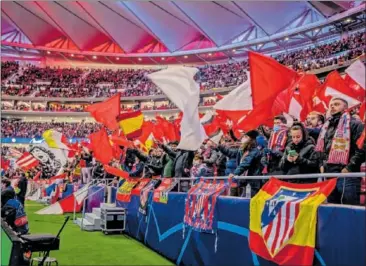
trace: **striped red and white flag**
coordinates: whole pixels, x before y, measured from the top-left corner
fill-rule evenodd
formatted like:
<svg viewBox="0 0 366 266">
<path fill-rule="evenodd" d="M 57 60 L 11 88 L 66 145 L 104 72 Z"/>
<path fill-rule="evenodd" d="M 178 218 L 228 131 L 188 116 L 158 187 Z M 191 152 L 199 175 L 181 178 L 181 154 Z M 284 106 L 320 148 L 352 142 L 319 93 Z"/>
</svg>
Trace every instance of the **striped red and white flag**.
<svg viewBox="0 0 366 266">
<path fill-rule="evenodd" d="M 9 148 L 9 156 L 16 159 L 19 159 L 23 154 L 22 152 L 18 150 L 13 148 Z"/>
<path fill-rule="evenodd" d="M 31 154 L 28 152 L 24 152 L 22 156 L 16 161 L 16 164 L 25 171 L 26 171 L 35 167 L 39 165 L 39 161 Z"/>
</svg>

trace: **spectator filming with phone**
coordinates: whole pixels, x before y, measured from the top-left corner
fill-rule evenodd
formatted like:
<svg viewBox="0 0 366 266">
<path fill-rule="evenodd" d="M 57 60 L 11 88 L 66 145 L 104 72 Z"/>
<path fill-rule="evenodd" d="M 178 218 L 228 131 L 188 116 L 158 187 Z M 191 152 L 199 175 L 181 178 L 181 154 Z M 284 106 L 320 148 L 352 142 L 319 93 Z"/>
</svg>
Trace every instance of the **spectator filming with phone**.
<svg viewBox="0 0 366 266">
<path fill-rule="evenodd" d="M 319 154 L 315 150 L 315 144 L 313 139 L 309 137 L 307 132 L 304 126 L 300 123 L 294 123 L 294 124 L 289 131 L 291 139 L 289 143 L 286 147 L 285 151 L 280 163 L 280 167 L 284 174 L 289 175 L 303 174 L 310 173 L 317 173 L 319 166 Z M 318 180 L 306 179 L 296 179 L 296 182 L 305 183 L 311 182 L 315 182 Z M 291 181 L 295 182 L 295 180 L 288 180 Z"/>
</svg>

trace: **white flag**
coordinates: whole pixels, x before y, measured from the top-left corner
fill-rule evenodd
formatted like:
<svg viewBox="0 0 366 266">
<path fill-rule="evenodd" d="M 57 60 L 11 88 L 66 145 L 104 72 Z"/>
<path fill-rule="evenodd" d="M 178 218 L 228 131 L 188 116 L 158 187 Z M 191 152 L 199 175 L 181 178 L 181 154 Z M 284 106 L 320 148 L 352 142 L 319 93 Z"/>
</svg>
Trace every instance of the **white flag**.
<svg viewBox="0 0 366 266">
<path fill-rule="evenodd" d="M 221 110 L 235 111 L 244 110 L 251 110 L 253 109 L 252 98 L 252 93 L 250 77 L 249 73 L 247 74 L 248 78 L 245 82 L 233 90 L 222 99 L 216 103 L 213 107 L 214 109 Z"/>
<path fill-rule="evenodd" d="M 361 60 L 357 60 L 346 69 L 345 72 L 357 83 L 364 89 L 366 90 L 366 69 L 364 64 Z"/>
<path fill-rule="evenodd" d="M 181 140 L 177 148 L 185 150 L 196 150 L 200 147 L 202 143 L 207 137 L 203 127 L 200 122 L 198 110 L 199 96 L 199 85 L 194 81 L 194 77 L 198 70 L 197 68 L 183 67 L 173 67 L 153 73 L 148 75 L 152 82 L 158 86 L 164 93 L 183 113 L 181 124 Z"/>
</svg>

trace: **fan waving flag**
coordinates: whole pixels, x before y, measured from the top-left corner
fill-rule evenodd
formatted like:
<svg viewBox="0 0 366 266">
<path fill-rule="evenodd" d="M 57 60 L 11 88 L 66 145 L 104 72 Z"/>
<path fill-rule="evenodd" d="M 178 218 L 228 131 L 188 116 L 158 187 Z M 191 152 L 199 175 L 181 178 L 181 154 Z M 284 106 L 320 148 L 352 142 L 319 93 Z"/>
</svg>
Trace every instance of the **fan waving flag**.
<svg viewBox="0 0 366 266">
<path fill-rule="evenodd" d="M 127 139 L 131 140 L 136 138 L 140 136 L 142 132 L 142 130 L 141 129 L 144 121 L 144 117 L 141 111 L 139 110 L 137 111 L 124 113 L 120 114 L 117 118 L 119 125 Z"/>
<path fill-rule="evenodd" d="M 353 80 L 360 86 L 364 89 L 362 90 L 366 90 L 366 77 L 365 79 L 366 73 L 366 69 L 364 63 L 360 60 L 356 60 L 352 65 L 348 67 L 345 71 L 349 77 Z"/>
<path fill-rule="evenodd" d="M 24 152 L 22 156 L 16 161 L 16 163 L 22 170 L 26 171 L 35 167 L 39 165 L 40 162 L 30 153 L 28 152 Z"/>
<path fill-rule="evenodd" d="M 249 244 L 251 251 L 267 260 L 272 261 L 280 265 L 313 265 L 315 241 L 317 213 L 318 206 L 325 201 L 327 197 L 335 187 L 337 179 L 332 179 L 321 183 L 305 184 L 296 184 L 283 182 L 272 177 L 250 201 L 250 229 Z"/>
<path fill-rule="evenodd" d="M 200 122 L 198 109 L 199 99 L 199 93 L 200 93 L 198 84 L 194 81 L 194 77 L 198 71 L 198 68 L 182 67 L 177 67 L 175 68 L 170 68 L 153 73 L 148 75 L 152 82 L 158 86 L 164 93 L 183 113 L 183 117 L 181 123 L 181 139 L 177 149 L 190 150 L 197 150 L 207 137 L 203 127 Z"/>
<path fill-rule="evenodd" d="M 90 112 L 91 116 L 93 116 L 95 120 L 105 125 L 108 129 L 112 130 L 116 130 L 119 126 L 116 119 L 120 114 L 120 97 L 121 97 L 120 93 L 117 93 L 116 95 L 103 102 L 94 104 L 87 106 L 85 110 L 89 112 Z"/>
</svg>

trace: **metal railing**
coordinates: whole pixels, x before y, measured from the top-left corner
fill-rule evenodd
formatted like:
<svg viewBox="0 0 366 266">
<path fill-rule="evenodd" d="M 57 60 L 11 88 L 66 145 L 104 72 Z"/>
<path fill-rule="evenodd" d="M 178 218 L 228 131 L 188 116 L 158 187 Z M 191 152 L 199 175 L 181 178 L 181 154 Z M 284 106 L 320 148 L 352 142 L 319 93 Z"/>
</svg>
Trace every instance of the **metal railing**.
<svg viewBox="0 0 366 266">
<path fill-rule="evenodd" d="M 86 207 L 86 202 L 89 198 L 98 193 L 102 190 L 105 190 L 107 186 L 111 185 L 113 181 L 113 179 L 93 179 L 88 187 L 102 185 L 101 187 L 89 195 L 89 194 L 83 199 L 82 216 L 80 227 L 82 231 L 83 229 L 83 225 L 85 217 Z M 74 219 L 75 221 L 76 213 L 76 203 L 74 200 Z M 103 202 L 105 200 L 105 196 L 104 198 Z"/>
<path fill-rule="evenodd" d="M 353 178 L 366 177 L 366 173 L 364 172 L 358 172 L 356 173 L 328 173 L 310 174 L 288 175 L 279 175 L 257 176 L 234 176 L 233 179 L 240 180 L 267 180 L 273 177 L 277 178 L 278 179 L 306 179 L 313 178 L 311 179 L 328 178 Z M 197 178 L 187 177 L 177 178 L 178 181 L 190 181 L 190 186 L 192 186 L 193 181 L 195 181 L 201 178 L 211 180 L 222 180 L 229 179 L 229 177 L 227 176 L 220 176 L 218 177 L 203 177 Z M 180 182 L 178 182 L 178 192 L 180 192 Z"/>
</svg>

